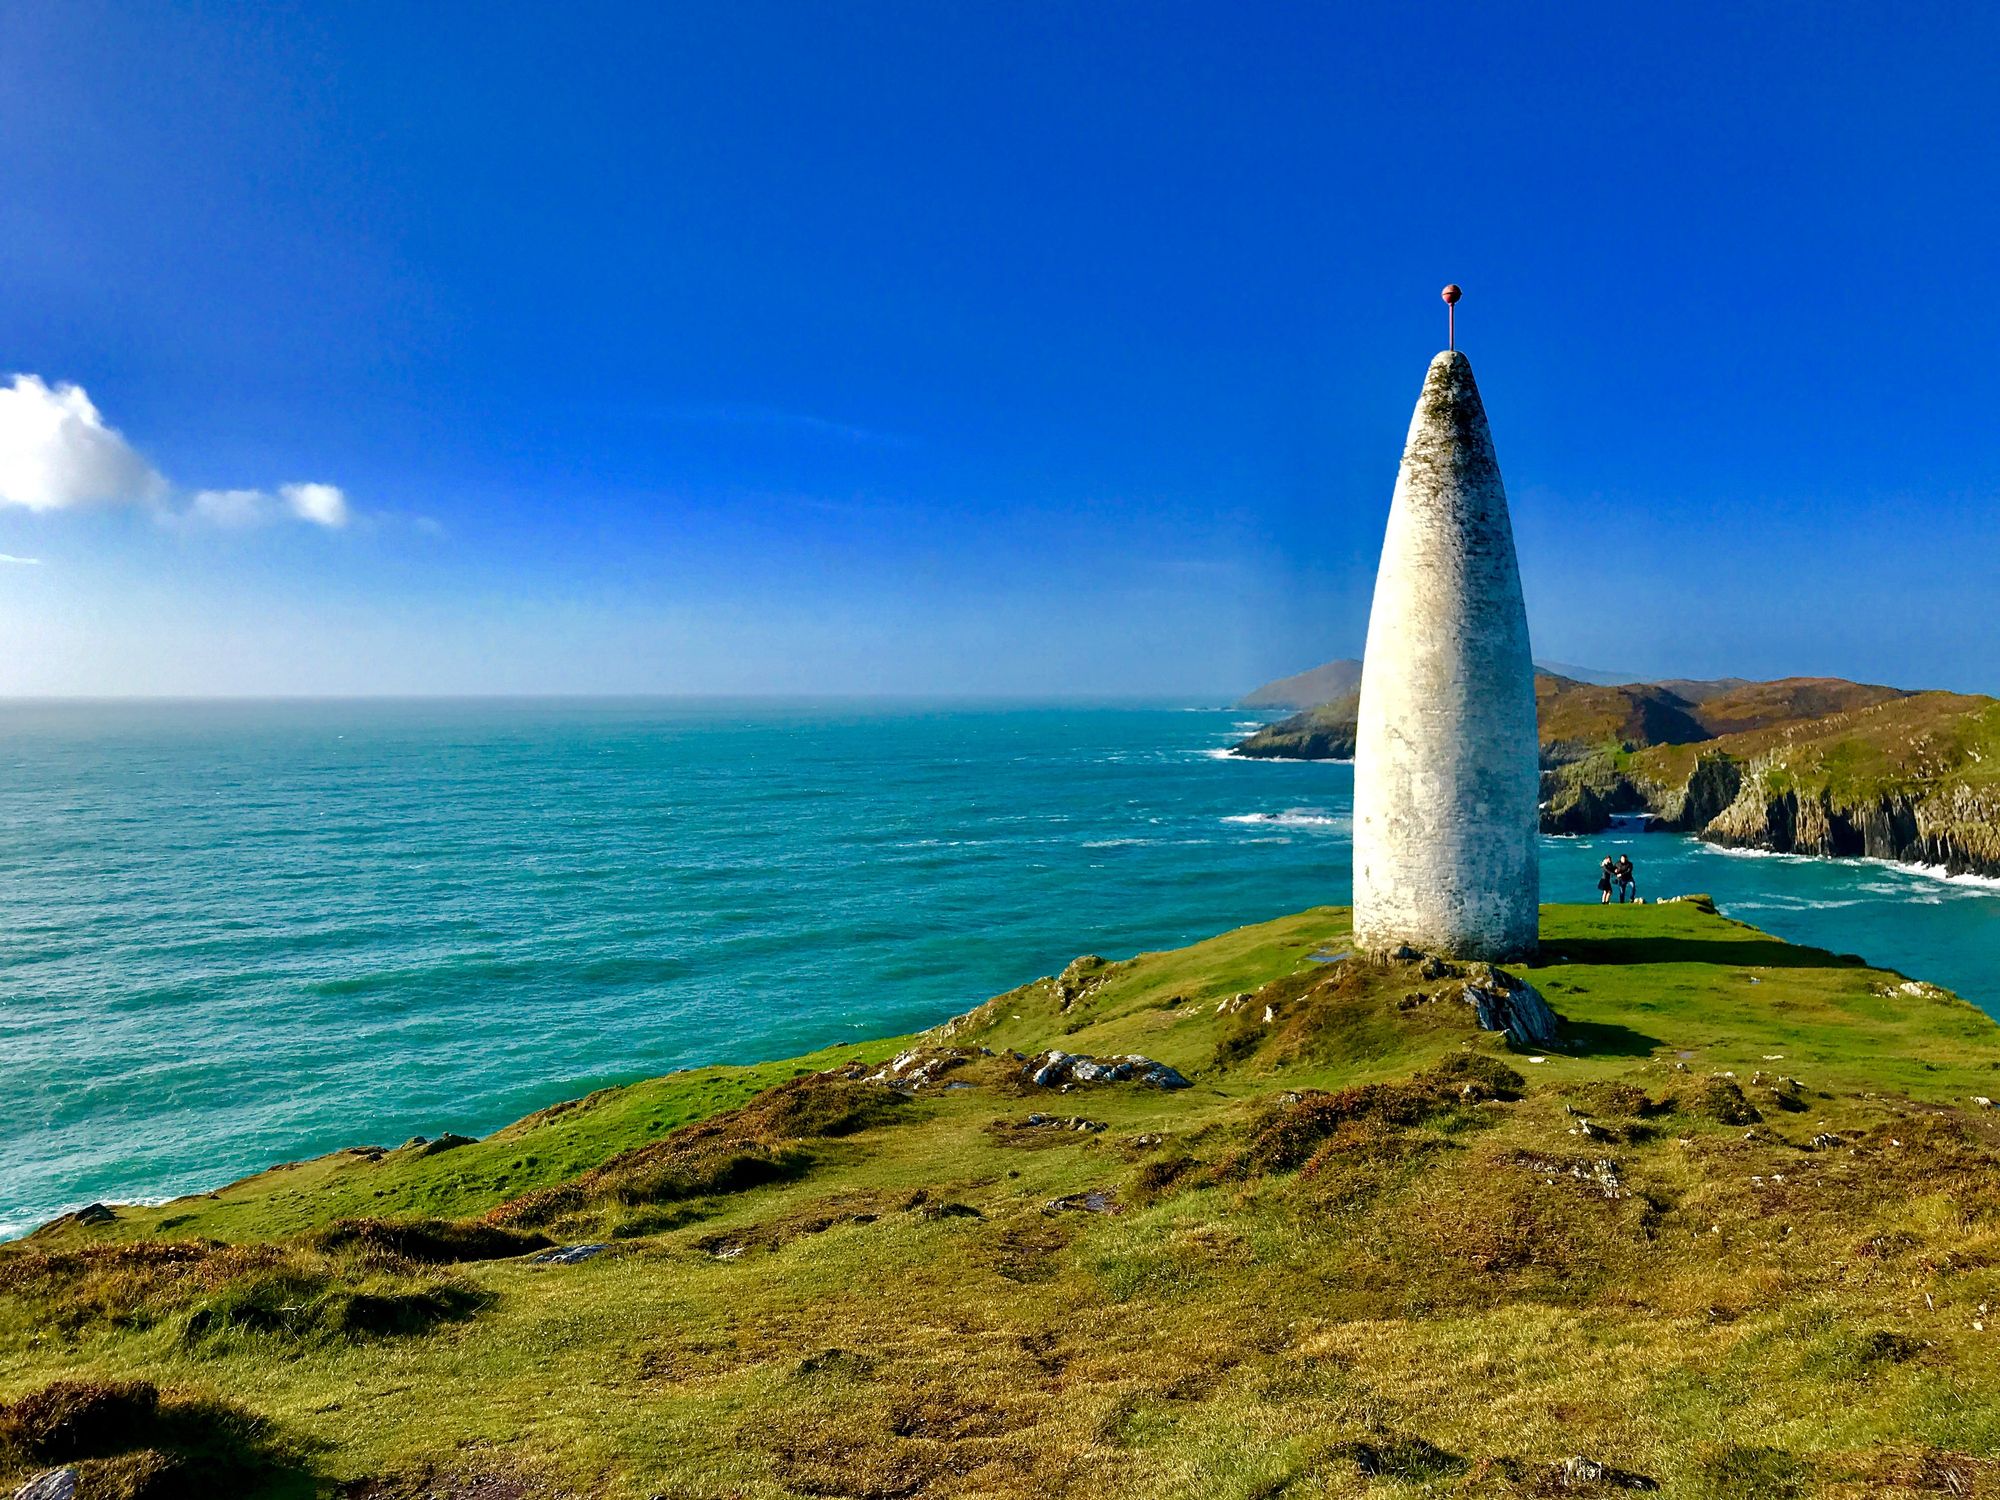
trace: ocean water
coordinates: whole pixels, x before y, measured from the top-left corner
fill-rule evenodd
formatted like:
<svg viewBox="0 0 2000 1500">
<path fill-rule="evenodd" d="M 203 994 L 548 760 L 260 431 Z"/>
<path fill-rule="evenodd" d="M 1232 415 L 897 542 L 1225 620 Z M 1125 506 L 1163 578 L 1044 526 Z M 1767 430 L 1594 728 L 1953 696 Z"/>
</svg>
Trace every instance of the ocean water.
<svg viewBox="0 0 2000 1500">
<path fill-rule="evenodd" d="M 931 1024 L 1090 950 L 1117 957 L 1349 896 L 1350 767 L 1229 760 L 1221 750 L 1253 723 L 1234 711 L 1165 708 L 609 702 L 0 704 L 0 1235 L 89 1201 L 161 1198 L 347 1144 L 489 1129 L 589 1088 L 712 1061 L 748 1061 Z M 1744 857 L 1629 829 L 1544 843 L 1545 899 L 1594 900 L 1594 866 L 1608 847 L 1629 849 L 1649 896 L 1704 889 L 1746 921 L 1947 984 L 2000 1014 L 2000 887 L 1873 864 Z"/>
</svg>

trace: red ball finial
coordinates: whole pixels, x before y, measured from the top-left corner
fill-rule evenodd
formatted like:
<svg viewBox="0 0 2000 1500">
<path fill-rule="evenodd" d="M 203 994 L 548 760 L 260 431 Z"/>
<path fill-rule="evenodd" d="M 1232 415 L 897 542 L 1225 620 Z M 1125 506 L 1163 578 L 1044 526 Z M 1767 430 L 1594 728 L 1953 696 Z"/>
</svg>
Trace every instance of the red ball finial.
<svg viewBox="0 0 2000 1500">
<path fill-rule="evenodd" d="M 1449 284 L 1442 291 L 1442 299 L 1447 304 L 1455 304 L 1462 295 L 1460 287 L 1455 284 Z"/>
</svg>

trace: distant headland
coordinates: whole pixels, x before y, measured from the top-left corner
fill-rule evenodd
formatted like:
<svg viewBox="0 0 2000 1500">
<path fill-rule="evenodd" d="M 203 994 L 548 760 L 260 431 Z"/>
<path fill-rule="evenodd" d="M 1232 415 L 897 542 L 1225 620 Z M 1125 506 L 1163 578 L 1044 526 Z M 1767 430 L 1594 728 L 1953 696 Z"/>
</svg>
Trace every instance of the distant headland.
<svg viewBox="0 0 2000 1500">
<path fill-rule="evenodd" d="M 1620 815 L 1644 814 L 1650 827 L 1689 833 L 1717 845 L 1821 856 L 1864 856 L 1941 867 L 1950 872 L 2000 875 L 2000 700 L 1982 695 L 1919 691 L 1815 676 L 1759 682 L 1736 678 L 1606 684 L 1552 672 L 1545 663 L 1535 677 L 1543 772 L 1542 827 L 1548 833 L 1599 832 Z M 1233 754 L 1250 759 L 1346 760 L 1353 757 L 1359 695 L 1354 688 L 1260 729 L 1233 747 Z M 1241 700 L 1245 707 L 1287 706 L 1286 693 L 1359 679 L 1359 662 L 1342 660 L 1260 687 Z"/>
</svg>

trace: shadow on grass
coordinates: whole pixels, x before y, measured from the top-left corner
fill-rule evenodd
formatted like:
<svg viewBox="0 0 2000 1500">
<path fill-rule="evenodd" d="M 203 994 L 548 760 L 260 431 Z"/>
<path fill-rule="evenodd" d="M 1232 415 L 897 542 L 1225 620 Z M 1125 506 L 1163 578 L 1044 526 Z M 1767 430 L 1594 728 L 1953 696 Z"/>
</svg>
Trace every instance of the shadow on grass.
<svg viewBox="0 0 2000 1500">
<path fill-rule="evenodd" d="M 1596 1057 L 1648 1057 L 1665 1044 L 1663 1040 L 1623 1025 L 1608 1023 L 1580 1022 L 1564 1019 L 1562 1034 L 1567 1047 L 1586 1055 Z"/>
<path fill-rule="evenodd" d="M 1738 967 L 1839 968 L 1852 966 L 1853 961 L 1824 950 L 1771 940 L 1734 938 L 1636 937 L 1632 938 L 1578 938 L 1546 941 L 1543 946 L 1543 962 L 1585 965 L 1622 965 L 1692 963 Z"/>
<path fill-rule="evenodd" d="M 147 1381 L 105 1382 L 61 1380 L 0 1407 L 0 1473 L 64 1465 L 78 1469 L 78 1494 L 165 1500 L 208 1500 L 216 1495 L 308 1498 L 318 1490 L 301 1445 L 283 1438 L 269 1421 L 221 1399 L 164 1393 Z"/>
</svg>

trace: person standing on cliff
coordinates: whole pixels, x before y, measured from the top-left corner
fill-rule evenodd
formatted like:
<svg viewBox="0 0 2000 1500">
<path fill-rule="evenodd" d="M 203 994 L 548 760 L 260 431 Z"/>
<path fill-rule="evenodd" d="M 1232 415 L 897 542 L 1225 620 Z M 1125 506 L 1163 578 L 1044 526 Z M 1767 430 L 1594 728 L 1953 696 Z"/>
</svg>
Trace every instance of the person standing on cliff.
<svg viewBox="0 0 2000 1500">
<path fill-rule="evenodd" d="M 1612 858 L 1608 856 L 1602 860 L 1600 878 L 1598 885 L 1600 893 L 1600 904 L 1611 904 L 1616 871 Z"/>
<path fill-rule="evenodd" d="M 1636 892 L 1636 875 L 1633 863 L 1628 855 L 1620 855 L 1614 873 L 1619 892 L 1619 900 L 1622 904 L 1632 899 Z"/>
</svg>

